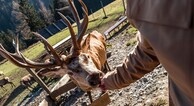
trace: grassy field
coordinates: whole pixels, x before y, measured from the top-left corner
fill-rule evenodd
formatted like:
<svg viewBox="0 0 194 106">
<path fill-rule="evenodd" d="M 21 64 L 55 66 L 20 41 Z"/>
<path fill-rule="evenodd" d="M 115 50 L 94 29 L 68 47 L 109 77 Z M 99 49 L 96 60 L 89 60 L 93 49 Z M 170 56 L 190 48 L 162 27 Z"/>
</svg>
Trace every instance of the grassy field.
<svg viewBox="0 0 194 106">
<path fill-rule="evenodd" d="M 12 99 L 6 100 L 4 100 L 4 101 L 8 102 L 5 104 L 12 106 L 15 104 L 15 105 L 21 102 L 25 96 L 26 97 L 29 93 L 29 91 L 27 90 L 21 90 L 19 80 L 20 82 L 21 77 L 28 73 L 25 69 L 17 67 L 8 61 L 3 64 L 0 65 L 0 71 L 2 71 L 6 74 L 5 75 L 10 77 L 13 82 L 16 86 L 16 88 L 12 88 L 8 85 L 7 85 L 4 87 L 8 90 L 6 92 L 1 89 L 0 90 L 0 105 L 4 105 L 1 102 L 3 101 L 3 98 L 10 98 Z M 90 20 L 88 27 L 88 32 L 90 32 L 92 30 L 97 30 L 102 33 L 112 25 L 113 25 L 120 16 L 124 14 L 123 9 L 122 0 L 117 0 L 105 7 L 105 10 L 107 14 L 108 18 L 104 18 L 103 19 L 104 15 L 101 9 L 93 14 L 94 15 L 89 16 L 89 20 Z M 44 50 L 43 45 L 40 43 L 36 43 L 27 49 L 23 51 L 23 54 L 30 59 L 34 59 L 41 54 Z M 69 31 L 66 29 L 64 29 L 64 30 L 54 35 L 47 40 L 53 45 L 55 44 L 69 35 Z M 20 92 L 15 92 L 18 91 Z"/>
</svg>

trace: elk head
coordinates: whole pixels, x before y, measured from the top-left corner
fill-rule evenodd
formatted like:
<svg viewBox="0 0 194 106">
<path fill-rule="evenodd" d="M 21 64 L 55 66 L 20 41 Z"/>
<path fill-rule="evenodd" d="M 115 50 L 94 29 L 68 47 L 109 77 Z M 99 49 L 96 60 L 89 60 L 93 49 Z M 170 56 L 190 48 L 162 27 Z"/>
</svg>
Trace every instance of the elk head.
<svg viewBox="0 0 194 106">
<path fill-rule="evenodd" d="M 103 75 L 102 71 L 101 70 L 106 60 L 105 43 L 104 37 L 99 33 L 95 31 L 90 34 L 85 38 L 87 39 L 82 40 L 85 33 L 87 29 L 88 23 L 88 12 L 87 8 L 84 3 L 80 0 L 79 1 L 82 6 L 82 8 L 84 15 L 83 21 L 80 24 L 80 19 L 78 15 L 78 13 L 74 5 L 72 0 L 68 0 L 69 3 L 75 20 L 76 20 L 77 28 L 78 28 L 78 32 L 76 35 L 70 23 L 65 16 L 60 13 L 59 14 L 68 26 L 71 35 L 72 41 L 72 47 L 69 55 L 66 56 L 64 55 L 59 56 L 54 49 L 48 42 L 44 37 L 37 33 L 32 33 L 37 37 L 41 39 L 41 40 L 44 44 L 49 50 L 52 56 L 51 57 L 49 61 L 42 63 L 35 62 L 28 59 L 20 52 L 19 53 L 18 45 L 16 49 L 18 56 L 16 56 L 8 52 L 4 49 L 2 45 L 0 45 L 0 54 L 9 60 L 16 65 L 20 67 L 27 68 L 46 68 L 55 69 L 55 67 L 61 67 L 56 69 L 61 71 L 65 71 L 76 84 L 82 89 L 86 91 L 90 90 L 97 87 L 100 83 L 100 80 Z M 15 58 L 19 56 L 19 59 Z M 56 72 L 58 71 L 54 71 L 52 72 Z M 15 41 L 18 42 L 18 40 Z"/>
</svg>

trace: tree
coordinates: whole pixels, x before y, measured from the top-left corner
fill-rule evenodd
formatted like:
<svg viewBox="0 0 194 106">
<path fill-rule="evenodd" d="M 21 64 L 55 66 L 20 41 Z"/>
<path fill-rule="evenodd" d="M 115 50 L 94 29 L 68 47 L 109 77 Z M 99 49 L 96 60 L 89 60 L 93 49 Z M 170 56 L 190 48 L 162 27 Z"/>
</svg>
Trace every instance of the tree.
<svg viewBox="0 0 194 106">
<path fill-rule="evenodd" d="M 27 1 L 29 0 L 18 0 L 20 6 L 19 8 L 22 13 L 27 17 L 26 20 L 27 21 L 29 26 L 32 31 L 37 31 L 44 27 L 45 25 L 44 21 L 40 18 L 34 7 Z"/>
<path fill-rule="evenodd" d="M 13 31 L 9 30 L 5 31 L 7 32 L 1 31 L 0 32 L 0 40 L 1 44 L 5 47 L 4 48 L 10 52 L 14 53 L 15 51 L 15 49 L 12 43 L 13 43 L 13 38 L 14 40 L 16 36 Z M 27 47 L 26 43 L 23 41 L 21 40 L 23 39 L 19 39 L 19 45 L 20 49 L 23 49 Z M 3 60 L 3 59 L 0 55 L 0 61 Z"/>
<path fill-rule="evenodd" d="M 10 34 L 12 34 L 10 30 L 9 29 L 10 32 L 9 33 L 2 31 L 0 31 L 0 40 L 1 44 L 5 47 L 5 49 L 11 52 L 14 52 L 14 46 L 13 48 L 12 43 L 13 35 Z M 0 57 L 0 61 L 1 60 L 4 58 Z"/>
<path fill-rule="evenodd" d="M 51 24 L 54 20 L 53 15 L 51 11 L 52 10 L 47 9 L 44 4 L 41 0 L 38 0 L 40 8 L 39 11 L 42 17 L 42 20 L 43 18 L 46 24 Z"/>
<path fill-rule="evenodd" d="M 54 16 L 56 20 L 62 19 L 61 18 L 58 14 L 57 12 L 60 12 L 66 16 L 70 16 L 72 18 L 73 17 L 71 11 L 69 7 L 68 1 L 66 0 L 53 0 L 54 15 Z"/>
<path fill-rule="evenodd" d="M 30 39 L 31 37 L 31 30 L 29 26 L 28 25 L 27 19 L 28 21 L 28 19 L 26 15 L 21 12 L 19 8 L 21 6 L 17 3 L 19 2 L 13 1 L 12 2 L 12 10 L 11 14 L 12 18 L 11 16 L 12 21 L 14 24 L 15 28 L 14 28 L 16 33 L 19 34 L 20 34 L 26 39 Z"/>
<path fill-rule="evenodd" d="M 1 43 L 8 51 L 13 52 L 14 48 L 13 49 L 12 43 L 13 35 L 10 34 L 12 33 L 6 33 L 8 32 L 1 31 L 0 34 L 0 41 Z"/>
</svg>

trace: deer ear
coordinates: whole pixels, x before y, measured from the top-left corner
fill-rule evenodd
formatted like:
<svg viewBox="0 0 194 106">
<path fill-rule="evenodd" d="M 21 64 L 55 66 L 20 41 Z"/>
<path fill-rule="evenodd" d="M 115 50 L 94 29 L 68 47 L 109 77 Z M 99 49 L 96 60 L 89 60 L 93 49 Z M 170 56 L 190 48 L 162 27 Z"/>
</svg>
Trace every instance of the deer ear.
<svg viewBox="0 0 194 106">
<path fill-rule="evenodd" d="M 82 51 L 84 52 L 88 52 L 89 47 L 90 49 L 90 45 L 91 33 L 90 35 L 89 33 L 82 44 Z"/>
</svg>

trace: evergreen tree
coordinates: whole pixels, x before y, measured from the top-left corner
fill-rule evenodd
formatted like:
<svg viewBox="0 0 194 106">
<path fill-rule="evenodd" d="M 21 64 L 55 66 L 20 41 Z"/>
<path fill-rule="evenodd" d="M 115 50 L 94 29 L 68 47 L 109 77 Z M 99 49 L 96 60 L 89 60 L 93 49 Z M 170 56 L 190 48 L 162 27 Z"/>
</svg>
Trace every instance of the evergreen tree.
<svg viewBox="0 0 194 106">
<path fill-rule="evenodd" d="M 15 49 L 12 43 L 13 43 L 13 38 L 14 40 L 16 36 L 13 31 L 9 30 L 6 31 L 8 32 L 0 31 L 0 42 L 6 50 L 10 52 L 15 53 Z M 25 49 L 27 46 L 25 42 L 20 38 L 19 39 L 19 46 L 20 50 Z M 5 58 L 1 57 L 1 56 L 0 54 L 0 61 L 1 61 Z"/>
<path fill-rule="evenodd" d="M 12 40 L 13 36 L 11 35 L 12 36 L 8 35 L 9 34 L 3 31 L 1 31 L 0 34 L 0 42 L 4 47 L 6 49 L 11 52 L 13 52 L 14 49 L 12 45 Z M 3 57 L 0 56 L 0 61 L 3 60 Z"/>
<path fill-rule="evenodd" d="M 53 0 L 53 4 L 54 16 L 56 20 L 62 19 L 61 18 L 58 14 L 57 12 L 60 12 L 66 16 L 70 16 L 72 18 L 73 17 L 71 11 L 69 7 L 68 1 L 66 0 Z"/>
<path fill-rule="evenodd" d="M 39 16 L 34 7 L 30 4 L 28 0 L 18 0 L 19 2 L 20 7 L 20 11 L 27 17 L 26 21 L 27 21 L 29 26 L 32 31 L 37 31 L 41 29 L 43 26 L 44 28 L 45 23 L 44 22 Z"/>
<path fill-rule="evenodd" d="M 9 35 L 10 33 L 9 34 L 7 33 L 3 31 L 1 31 L 0 34 L 0 41 L 1 43 L 8 51 L 13 52 L 12 42 L 13 36 L 11 35 Z"/>
<path fill-rule="evenodd" d="M 38 0 L 39 6 L 40 7 L 39 11 L 42 17 L 43 20 L 44 18 L 44 22 L 48 25 L 51 24 L 54 20 L 53 16 L 52 11 L 46 8 L 44 3 L 40 0 Z"/>
<path fill-rule="evenodd" d="M 28 22 L 26 20 L 28 19 L 27 16 L 22 13 L 19 8 L 21 6 L 17 3 L 19 2 L 13 1 L 12 2 L 12 10 L 11 15 L 12 21 L 14 24 L 15 28 L 14 28 L 16 33 L 21 35 L 26 39 L 30 39 L 31 37 L 31 30 L 29 26 L 28 27 Z"/>
</svg>

